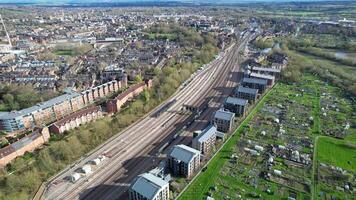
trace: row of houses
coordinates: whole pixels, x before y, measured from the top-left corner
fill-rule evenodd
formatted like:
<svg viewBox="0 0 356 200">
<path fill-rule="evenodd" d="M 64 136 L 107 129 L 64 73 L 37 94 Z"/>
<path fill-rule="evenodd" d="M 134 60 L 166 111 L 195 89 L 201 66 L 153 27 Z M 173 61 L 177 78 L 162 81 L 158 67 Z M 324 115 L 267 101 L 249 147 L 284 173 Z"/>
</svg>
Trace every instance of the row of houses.
<svg viewBox="0 0 356 200">
<path fill-rule="evenodd" d="M 0 113 L 0 131 L 3 131 L 10 135 L 14 135 L 20 132 L 23 132 L 31 129 L 35 127 L 42 127 L 52 122 L 62 119 L 71 114 L 81 109 L 90 105 L 99 99 L 107 97 L 118 90 L 127 86 L 127 80 L 119 81 L 114 80 L 98 86 L 89 89 L 81 92 L 77 92 L 72 90 L 66 91 L 66 93 L 62 95 L 28 108 L 18 111 L 8 112 L 4 112 Z"/>
<path fill-rule="evenodd" d="M 24 155 L 27 152 L 31 152 L 40 147 L 49 140 L 50 136 L 48 127 L 45 127 L 41 129 L 37 129 L 30 134 L 11 144 L 5 147 L 0 149 L 0 168 L 4 167 L 14 159 L 17 157 Z"/>
<path fill-rule="evenodd" d="M 104 116 L 104 112 L 101 106 L 92 105 L 79 110 L 78 110 L 45 127 L 41 129 L 36 128 L 30 135 L 26 136 L 18 141 L 11 144 L 1 149 L 0 150 L 0 168 L 5 166 L 14 159 L 19 156 L 22 156 L 26 152 L 31 152 L 40 147 L 49 140 L 50 136 L 49 132 L 53 133 L 60 134 L 64 132 L 75 128 L 83 124 L 85 124 L 103 117 Z M 130 87 L 125 91 L 119 94 L 115 99 L 119 100 L 121 104 L 114 104 L 117 105 L 122 105 L 138 95 L 147 88 L 150 88 L 152 84 L 151 79 L 142 83 L 137 84 Z M 111 110 L 111 114 L 119 111 L 121 107 L 116 107 L 115 110 Z M 113 100 L 108 100 L 106 104 L 107 105 Z"/>
<path fill-rule="evenodd" d="M 80 110 L 69 115 L 60 120 L 55 122 L 49 126 L 51 132 L 56 133 L 62 133 L 69 130 L 77 127 L 81 125 L 97 119 L 103 117 L 103 108 L 100 106 L 93 106 Z M 113 99 L 109 99 L 105 104 L 105 109 L 108 114 L 113 114 L 119 112 L 121 108 L 124 104 L 132 99 L 137 96 L 147 88 L 151 88 L 152 84 L 152 80 L 147 80 L 147 81 L 133 85 Z"/>
</svg>

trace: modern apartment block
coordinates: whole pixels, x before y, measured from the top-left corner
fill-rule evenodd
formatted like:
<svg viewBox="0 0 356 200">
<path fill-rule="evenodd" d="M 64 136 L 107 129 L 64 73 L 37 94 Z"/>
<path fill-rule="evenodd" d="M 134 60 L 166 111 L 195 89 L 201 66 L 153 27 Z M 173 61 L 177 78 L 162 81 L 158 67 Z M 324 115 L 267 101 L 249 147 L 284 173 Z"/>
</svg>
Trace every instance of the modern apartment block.
<svg viewBox="0 0 356 200">
<path fill-rule="evenodd" d="M 67 116 L 60 120 L 52 124 L 49 128 L 51 132 L 59 134 L 79 126 L 102 117 L 103 115 L 100 106 L 93 106 L 86 108 L 71 114 L 72 115 Z"/>
<path fill-rule="evenodd" d="M 258 67 L 252 67 L 251 72 L 258 73 L 258 74 L 262 74 L 271 75 L 277 77 L 280 75 L 281 71 L 281 69 L 272 68 Z"/>
<path fill-rule="evenodd" d="M 239 86 L 239 87 L 235 89 L 234 93 L 234 97 L 240 98 L 242 99 L 246 99 L 250 102 L 255 102 L 257 100 L 258 96 L 258 89 L 249 88 L 247 87 Z"/>
<path fill-rule="evenodd" d="M 246 87 L 257 89 L 258 89 L 258 91 L 261 95 L 264 92 L 267 86 L 267 80 L 263 79 L 253 78 L 249 78 L 245 77 L 244 79 L 243 77 L 242 84 L 245 88 Z"/>
<path fill-rule="evenodd" d="M 79 109 L 84 107 L 85 105 L 81 100 L 81 95 L 76 92 L 72 91 L 67 93 L 36 105 L 19 111 L 11 112 L 4 113 L 0 114 L 0 130 L 10 133 L 14 133 L 25 130 L 30 129 L 36 126 L 44 126 L 44 125 L 57 120 Z"/>
<path fill-rule="evenodd" d="M 232 97 L 228 97 L 225 102 L 224 104 L 224 108 L 234 113 L 238 116 L 244 116 L 246 112 L 248 104 L 248 100 L 239 98 Z"/>
<path fill-rule="evenodd" d="M 193 148 L 194 148 L 200 151 L 201 153 L 202 154 L 206 155 L 213 151 L 214 145 L 215 147 L 216 135 L 217 130 L 216 127 L 214 125 L 210 125 L 204 129 L 197 137 L 193 139 L 192 144 Z"/>
<path fill-rule="evenodd" d="M 183 176 L 189 178 L 192 176 L 195 171 L 199 169 L 200 163 L 200 151 L 197 150 L 182 144 L 178 145 L 175 145 L 172 149 L 168 156 L 168 160 L 167 161 L 168 167 L 174 176 Z"/>
<path fill-rule="evenodd" d="M 99 98 L 105 97 L 114 92 L 118 91 L 122 87 L 126 87 L 127 81 L 122 81 L 124 82 L 114 80 L 109 82 L 89 89 L 80 93 L 71 90 L 62 95 L 28 108 L 18 111 L 10 112 L 6 112 L 0 113 L 0 130 L 7 132 L 9 134 L 15 134 L 19 132 L 24 131 L 31 129 L 35 127 L 41 127 L 52 122 L 59 120 L 91 104 Z"/>
<path fill-rule="evenodd" d="M 267 80 L 267 85 L 269 86 L 273 86 L 275 82 L 275 77 L 272 75 L 264 74 L 254 73 L 250 73 L 250 75 L 248 75 L 252 78 L 255 78 Z"/>
<path fill-rule="evenodd" d="M 132 200 L 168 200 L 169 198 L 169 183 L 164 180 L 161 178 L 150 173 L 143 173 L 136 178 L 131 185 L 129 191 L 129 199 Z"/>
<path fill-rule="evenodd" d="M 216 126 L 217 130 L 218 131 L 226 133 L 232 131 L 233 126 L 235 117 L 235 114 L 231 112 L 222 110 L 217 110 L 213 116 L 212 123 Z"/>
</svg>

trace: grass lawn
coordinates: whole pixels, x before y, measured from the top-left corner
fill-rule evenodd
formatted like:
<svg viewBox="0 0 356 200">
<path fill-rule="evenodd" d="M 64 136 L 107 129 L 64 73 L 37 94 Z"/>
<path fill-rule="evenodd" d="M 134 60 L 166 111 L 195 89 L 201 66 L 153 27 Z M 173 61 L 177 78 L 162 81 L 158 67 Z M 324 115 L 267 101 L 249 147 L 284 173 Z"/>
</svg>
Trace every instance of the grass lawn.
<svg viewBox="0 0 356 200">
<path fill-rule="evenodd" d="M 74 56 L 76 53 L 72 50 L 57 50 L 53 52 L 55 53 L 54 54 L 61 56 Z"/>
<path fill-rule="evenodd" d="M 340 167 L 342 168 L 353 172 L 356 173 L 356 162 L 355 158 L 356 154 L 356 143 L 355 143 L 348 141 L 336 139 L 328 137 L 320 137 L 318 141 L 317 156 L 319 162 L 325 163 Z"/>
</svg>

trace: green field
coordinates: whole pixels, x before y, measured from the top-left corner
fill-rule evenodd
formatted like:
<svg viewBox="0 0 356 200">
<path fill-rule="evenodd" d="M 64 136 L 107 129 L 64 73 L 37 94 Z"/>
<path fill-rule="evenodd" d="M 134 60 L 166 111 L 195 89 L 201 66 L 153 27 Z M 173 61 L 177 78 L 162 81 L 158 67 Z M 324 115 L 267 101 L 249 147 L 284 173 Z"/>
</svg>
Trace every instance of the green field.
<svg viewBox="0 0 356 200">
<path fill-rule="evenodd" d="M 356 144 L 352 142 L 348 141 L 341 140 L 329 137 L 320 137 L 318 140 L 317 157 L 319 162 L 330 164 L 356 173 L 356 158 L 355 160 L 356 152 Z"/>
<path fill-rule="evenodd" d="M 54 53 L 55 54 L 59 56 L 72 56 L 76 55 L 75 51 L 73 50 L 55 50 Z"/>
</svg>

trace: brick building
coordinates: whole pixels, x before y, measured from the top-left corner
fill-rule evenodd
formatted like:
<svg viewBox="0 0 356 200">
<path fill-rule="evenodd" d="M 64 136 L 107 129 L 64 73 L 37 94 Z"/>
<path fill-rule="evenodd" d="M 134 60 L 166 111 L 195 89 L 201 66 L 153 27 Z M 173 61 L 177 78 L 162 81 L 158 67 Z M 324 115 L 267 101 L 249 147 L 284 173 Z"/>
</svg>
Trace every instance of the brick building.
<svg viewBox="0 0 356 200">
<path fill-rule="evenodd" d="M 122 106 L 127 102 L 137 96 L 147 88 L 151 88 L 152 84 L 152 82 L 151 80 L 147 80 L 147 81 L 140 83 L 137 84 L 130 87 L 125 91 L 120 94 L 114 99 L 108 100 L 106 104 L 106 111 L 109 113 L 114 113 L 119 112 Z"/>
<path fill-rule="evenodd" d="M 100 106 L 93 106 L 89 107 L 71 114 L 72 115 L 67 116 L 60 120 L 52 124 L 49 128 L 51 132 L 56 133 L 62 133 L 69 130 L 92 121 L 102 117 L 103 115 Z"/>
<path fill-rule="evenodd" d="M 25 154 L 27 152 L 31 152 L 43 145 L 43 144 L 49 140 L 50 136 L 49 131 L 47 127 L 46 127 L 42 129 L 37 129 L 30 134 L 30 135 L 26 136 L 19 140 L 1 149 L 0 150 L 0 167 L 4 167 L 14 159 Z"/>
</svg>

